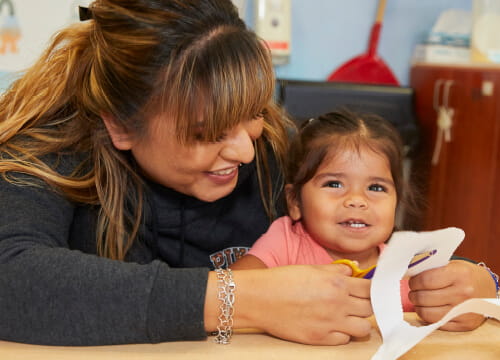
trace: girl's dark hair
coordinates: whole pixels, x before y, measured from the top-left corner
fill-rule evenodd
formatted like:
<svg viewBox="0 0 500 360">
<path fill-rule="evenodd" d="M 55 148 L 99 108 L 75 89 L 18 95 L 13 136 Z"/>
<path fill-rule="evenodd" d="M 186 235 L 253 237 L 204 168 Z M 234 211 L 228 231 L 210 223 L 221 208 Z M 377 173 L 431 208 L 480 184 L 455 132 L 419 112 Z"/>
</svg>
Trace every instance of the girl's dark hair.
<svg viewBox="0 0 500 360">
<path fill-rule="evenodd" d="M 326 157 L 349 148 L 359 150 L 361 146 L 367 146 L 372 150 L 386 157 L 389 161 L 391 174 L 396 188 L 398 207 L 403 207 L 405 215 L 414 216 L 419 212 L 416 203 L 416 196 L 413 189 L 407 182 L 404 172 L 404 148 L 400 134 L 392 124 L 381 117 L 370 113 L 357 113 L 344 109 L 330 112 L 304 122 L 291 142 L 286 163 L 285 182 L 292 185 L 289 196 L 300 204 L 300 193 L 303 185 L 313 178 L 319 167 Z"/>
</svg>

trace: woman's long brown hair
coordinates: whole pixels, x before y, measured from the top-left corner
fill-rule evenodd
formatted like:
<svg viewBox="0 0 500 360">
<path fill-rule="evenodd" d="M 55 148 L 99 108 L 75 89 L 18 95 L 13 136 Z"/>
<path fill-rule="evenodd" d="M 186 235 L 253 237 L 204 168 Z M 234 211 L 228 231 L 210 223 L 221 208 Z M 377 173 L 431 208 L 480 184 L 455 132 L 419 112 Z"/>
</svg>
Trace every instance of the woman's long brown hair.
<svg viewBox="0 0 500 360">
<path fill-rule="evenodd" d="M 259 178 L 264 205 L 271 219 L 276 205 L 276 192 L 270 179 L 268 157 L 270 148 L 281 167 L 287 146 L 286 120 L 273 100 L 275 80 L 269 52 L 261 40 L 246 28 L 230 0 L 97 0 L 90 5 L 91 19 L 71 26 L 57 33 L 49 46 L 36 63 L 23 74 L 0 98 L 0 173 L 9 181 L 16 182 L 15 172 L 27 173 L 41 179 L 73 201 L 99 206 L 97 236 L 98 254 L 114 259 L 123 259 L 137 235 L 143 216 L 143 184 L 128 153 L 114 149 L 101 117 L 104 113 L 134 136 L 147 136 L 149 120 L 152 114 L 161 112 L 170 115 L 162 118 L 175 120 L 178 139 L 187 142 L 192 141 L 195 123 L 201 115 L 205 122 L 203 138 L 208 141 L 240 122 L 261 113 L 265 114 L 264 133 L 255 143 Z M 60 174 L 53 163 L 46 160 L 49 154 L 78 156 L 80 162 L 71 174 Z"/>
</svg>

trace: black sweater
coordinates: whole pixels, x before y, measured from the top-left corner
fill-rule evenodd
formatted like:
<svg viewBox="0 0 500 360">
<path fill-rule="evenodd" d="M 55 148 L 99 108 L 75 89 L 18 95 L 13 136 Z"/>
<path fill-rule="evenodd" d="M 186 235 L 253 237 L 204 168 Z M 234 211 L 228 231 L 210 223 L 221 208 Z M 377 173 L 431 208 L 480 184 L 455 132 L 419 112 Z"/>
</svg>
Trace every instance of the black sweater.
<svg viewBox="0 0 500 360">
<path fill-rule="evenodd" d="M 126 261 L 116 261 L 96 256 L 95 233 L 96 210 L 91 207 L 73 203 L 44 186 L 40 187 L 14 185 L 0 178 L 0 339 L 35 344 L 70 345 L 93 345 L 160 342 L 165 341 L 202 339 L 206 336 L 203 321 L 204 300 L 209 269 L 226 266 L 242 255 L 267 228 L 270 222 L 265 213 L 259 195 L 255 164 L 241 166 L 237 188 L 230 195 L 212 203 L 203 202 L 155 184 L 148 183 L 145 220 L 138 239 L 127 255 Z M 71 160 L 66 159 L 61 166 L 63 173 L 71 168 Z"/>
</svg>

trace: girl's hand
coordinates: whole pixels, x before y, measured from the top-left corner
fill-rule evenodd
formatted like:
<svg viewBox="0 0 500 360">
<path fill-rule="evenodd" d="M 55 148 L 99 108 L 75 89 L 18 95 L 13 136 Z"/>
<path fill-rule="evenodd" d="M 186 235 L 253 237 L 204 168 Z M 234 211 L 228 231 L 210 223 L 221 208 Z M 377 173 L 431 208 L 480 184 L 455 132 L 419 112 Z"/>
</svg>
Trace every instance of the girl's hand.
<svg viewBox="0 0 500 360">
<path fill-rule="evenodd" d="M 454 306 L 470 298 L 496 298 L 496 286 L 491 276 L 487 270 L 482 267 L 467 261 L 459 260 L 453 260 L 446 266 L 425 271 L 417 275 L 410 279 L 409 284 L 411 290 L 409 294 L 409 299 L 415 306 L 416 313 L 425 321 L 433 323 L 439 320 Z M 441 330 L 458 331 L 465 331 L 472 330 L 481 325 L 485 318 L 482 315 L 470 313 L 459 316 L 442 326 Z"/>
<path fill-rule="evenodd" d="M 336 345 L 348 343 L 352 336 L 359 337 L 367 336 L 371 329 L 371 322 L 366 318 L 373 314 L 370 302 L 370 280 L 349 277 L 352 270 L 344 264 L 334 265 L 306 266 L 298 265 L 255 270 L 233 271 L 236 285 L 234 310 L 234 328 L 257 328 L 284 339 L 307 344 Z"/>
</svg>

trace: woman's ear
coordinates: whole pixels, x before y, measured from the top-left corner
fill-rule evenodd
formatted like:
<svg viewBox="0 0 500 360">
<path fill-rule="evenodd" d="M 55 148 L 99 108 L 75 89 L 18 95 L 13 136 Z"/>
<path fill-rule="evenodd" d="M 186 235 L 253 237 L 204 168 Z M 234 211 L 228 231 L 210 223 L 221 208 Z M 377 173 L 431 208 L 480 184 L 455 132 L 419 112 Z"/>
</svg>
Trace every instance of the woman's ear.
<svg viewBox="0 0 500 360">
<path fill-rule="evenodd" d="M 101 114 L 101 118 L 102 118 L 108 133 L 110 137 L 115 148 L 119 150 L 129 150 L 133 147 L 132 135 L 120 124 L 116 120 L 112 115 L 108 114 Z"/>
<path fill-rule="evenodd" d="M 293 221 L 298 221 L 301 217 L 301 213 L 299 199 L 300 194 L 296 194 L 293 190 L 293 185 L 289 184 L 285 185 L 285 193 L 287 204 L 288 211 L 289 215 Z"/>
</svg>

